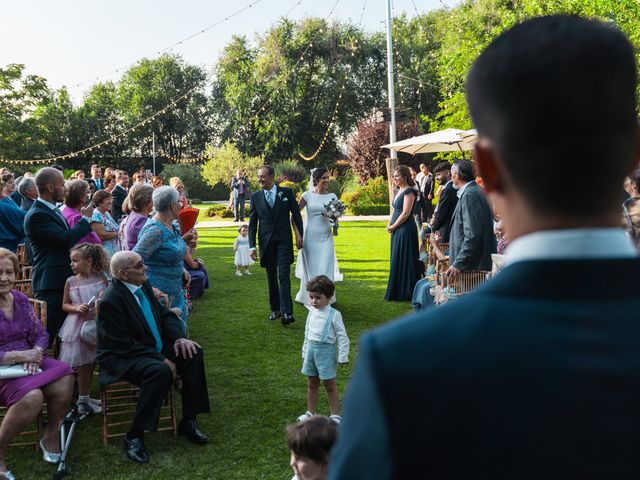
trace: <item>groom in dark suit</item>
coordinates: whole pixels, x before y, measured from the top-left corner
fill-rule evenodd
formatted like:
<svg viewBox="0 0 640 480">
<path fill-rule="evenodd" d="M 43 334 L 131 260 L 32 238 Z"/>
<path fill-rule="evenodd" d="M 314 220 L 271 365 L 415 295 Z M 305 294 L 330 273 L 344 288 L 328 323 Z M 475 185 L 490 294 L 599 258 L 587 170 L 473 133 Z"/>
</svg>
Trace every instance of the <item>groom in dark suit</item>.
<svg viewBox="0 0 640 480">
<path fill-rule="evenodd" d="M 282 188 L 274 183 L 275 172 L 272 166 L 265 165 L 258 170 L 258 178 L 261 189 L 252 193 L 250 206 L 249 239 L 252 259 L 256 260 L 256 233 L 258 237 L 260 260 L 260 266 L 266 269 L 269 288 L 269 298 L 271 310 L 270 320 L 275 320 L 281 316 L 283 325 L 294 322 L 290 282 L 290 266 L 294 261 L 291 226 L 291 216 L 296 227 L 296 244 L 298 249 L 303 248 L 303 224 L 298 203 L 292 190 L 288 188 Z"/>
<path fill-rule="evenodd" d="M 640 259 L 621 226 L 620 185 L 640 160 L 636 94 L 637 74 L 633 46 L 613 24 L 567 16 L 551 16 L 524 21 L 494 40 L 478 58 L 467 77 L 466 92 L 471 117 L 479 135 L 474 154 L 484 186 L 503 221 L 510 240 L 505 257 L 508 266 L 477 291 L 438 308 L 397 321 L 362 337 L 358 361 L 348 390 L 338 443 L 331 454 L 328 479 L 640 479 L 640 420 L 638 380 L 640 376 Z M 571 181 L 559 174 L 540 178 L 539 173 L 560 169 L 570 173 Z M 598 184 L 598 196 L 583 186 Z M 606 157 L 606 176 L 597 168 Z"/>
</svg>

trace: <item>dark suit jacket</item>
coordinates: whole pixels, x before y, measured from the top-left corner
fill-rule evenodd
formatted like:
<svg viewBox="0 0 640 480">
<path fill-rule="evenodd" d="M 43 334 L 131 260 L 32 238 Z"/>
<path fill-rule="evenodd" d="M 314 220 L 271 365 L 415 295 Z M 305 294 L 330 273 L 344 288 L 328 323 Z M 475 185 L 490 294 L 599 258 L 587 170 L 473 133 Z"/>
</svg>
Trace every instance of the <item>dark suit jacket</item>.
<svg viewBox="0 0 640 480">
<path fill-rule="evenodd" d="M 251 198 L 249 218 L 249 240 L 251 249 L 256 247 L 256 234 L 257 232 L 261 267 L 265 267 L 263 256 L 270 241 L 277 240 L 289 246 L 290 252 L 290 264 L 294 262 L 291 226 L 289 213 L 291 213 L 295 224 L 300 234 L 303 235 L 303 224 L 298 203 L 292 189 L 278 187 L 273 209 L 268 205 L 262 188 L 252 193 Z"/>
<path fill-rule="evenodd" d="M 640 259 L 566 260 L 520 262 L 509 266 L 479 290 L 439 308 L 428 310 L 388 325 L 362 337 L 356 368 L 347 392 L 338 443 L 331 456 L 329 479 L 348 479 L 565 479 L 640 478 L 640 408 L 640 354 L 640 284 L 637 280 Z"/>
<path fill-rule="evenodd" d="M 122 205 L 127 195 L 127 191 L 119 185 L 115 185 L 117 186 L 112 190 L 113 203 L 112 204 L 112 218 L 118 223 L 123 215 Z"/>
<path fill-rule="evenodd" d="M 70 265 L 69 250 L 83 237 L 91 231 L 91 226 L 85 219 L 81 219 L 73 228 L 69 229 L 64 219 L 55 213 L 47 206 L 37 199 L 26 214 L 24 221 L 24 228 L 28 244 L 32 254 L 33 262 L 32 279 L 34 291 L 53 290 L 63 290 L 67 278 L 73 274 Z"/>
<path fill-rule="evenodd" d="M 444 187 L 440 195 L 437 208 L 435 214 L 435 220 L 433 228 L 433 231 L 439 231 L 440 233 L 442 242 L 448 243 L 450 239 L 450 225 L 452 217 L 458 202 L 456 190 L 451 182 Z"/>
<path fill-rule="evenodd" d="M 428 197 L 431 194 L 433 200 L 435 185 L 435 180 L 434 176 L 430 171 L 429 175 L 422 178 L 420 183 L 420 187 L 421 193 L 424 199 L 429 202 Z"/>
<path fill-rule="evenodd" d="M 490 271 L 492 267 L 491 253 L 497 253 L 497 243 L 493 227 L 493 214 L 484 193 L 474 180 L 467 185 L 457 205 L 451 223 L 449 254 L 449 263 L 461 271 L 474 270 L 481 270 Z"/>
<path fill-rule="evenodd" d="M 121 281 L 114 279 L 105 291 L 100 302 L 97 323 L 97 360 L 101 367 L 100 383 L 104 386 L 119 380 L 124 373 L 141 358 L 154 358 L 162 362 L 166 358 L 156 350 L 155 339 L 135 297 Z M 151 306 L 164 347 L 172 346 L 178 338 L 184 337 L 181 320 L 172 312 L 158 302 L 149 283 L 145 282 L 142 286 Z"/>
<path fill-rule="evenodd" d="M 239 189 L 240 185 L 238 182 L 238 178 L 234 175 L 231 182 L 231 189 L 233 194 L 233 198 L 236 200 L 239 194 Z M 247 178 L 243 178 L 244 180 L 244 192 L 245 198 L 249 197 L 251 190 L 251 186 Z"/>
</svg>

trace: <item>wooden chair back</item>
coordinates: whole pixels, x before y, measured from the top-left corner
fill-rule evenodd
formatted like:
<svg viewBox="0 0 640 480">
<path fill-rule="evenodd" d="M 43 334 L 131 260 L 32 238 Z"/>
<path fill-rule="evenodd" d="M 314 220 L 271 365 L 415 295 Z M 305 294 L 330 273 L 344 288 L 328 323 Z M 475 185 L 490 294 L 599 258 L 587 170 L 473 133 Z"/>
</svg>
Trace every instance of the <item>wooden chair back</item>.
<svg viewBox="0 0 640 480">
<path fill-rule="evenodd" d="M 32 297 L 33 295 L 32 284 L 32 280 L 30 279 L 22 279 L 20 280 L 16 280 L 14 285 L 14 289 L 24 294 L 28 297 Z"/>
<path fill-rule="evenodd" d="M 27 257 L 26 246 L 25 244 L 19 244 L 17 250 L 17 254 L 20 266 L 27 265 L 28 265 L 28 261 Z"/>
<path fill-rule="evenodd" d="M 21 265 L 17 273 L 16 278 L 19 280 L 29 280 L 31 279 L 32 267 L 28 265 Z"/>
<path fill-rule="evenodd" d="M 476 270 L 462 272 L 457 282 L 453 286 L 457 296 L 467 294 L 477 289 L 489 279 L 492 272 Z"/>
</svg>

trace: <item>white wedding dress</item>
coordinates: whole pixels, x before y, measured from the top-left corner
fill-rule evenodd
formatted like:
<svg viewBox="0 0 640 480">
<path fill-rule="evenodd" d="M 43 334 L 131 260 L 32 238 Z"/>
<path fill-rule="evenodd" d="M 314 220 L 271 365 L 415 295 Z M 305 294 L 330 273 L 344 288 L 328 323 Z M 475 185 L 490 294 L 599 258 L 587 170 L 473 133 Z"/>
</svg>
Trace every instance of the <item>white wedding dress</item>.
<svg viewBox="0 0 640 480">
<path fill-rule="evenodd" d="M 309 306 L 310 302 L 306 288 L 306 284 L 309 279 L 319 275 L 325 275 L 335 282 L 344 280 L 339 270 L 335 251 L 334 240 L 328 219 L 322 216 L 324 205 L 337 197 L 334 193 L 319 194 L 308 191 L 302 195 L 306 203 L 306 214 L 303 240 L 304 248 L 298 252 L 295 274 L 301 281 L 300 289 L 295 298 L 296 302 Z M 331 303 L 336 301 L 334 296 Z"/>
</svg>

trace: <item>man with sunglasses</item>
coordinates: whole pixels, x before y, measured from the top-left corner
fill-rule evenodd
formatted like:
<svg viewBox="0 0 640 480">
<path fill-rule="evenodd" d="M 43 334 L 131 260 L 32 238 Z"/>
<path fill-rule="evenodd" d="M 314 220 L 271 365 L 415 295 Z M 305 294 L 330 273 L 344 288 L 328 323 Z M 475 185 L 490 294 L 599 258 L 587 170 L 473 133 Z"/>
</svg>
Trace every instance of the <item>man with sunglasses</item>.
<svg viewBox="0 0 640 480">
<path fill-rule="evenodd" d="M 97 360 L 101 367 L 100 382 L 103 388 L 116 381 L 123 380 L 140 386 L 141 390 L 132 425 L 124 440 L 124 448 L 128 458 L 137 463 L 146 463 L 150 459 L 145 449 L 143 434 L 145 430 L 152 431 L 157 430 L 160 408 L 166 393 L 179 373 L 182 383 L 182 403 L 183 417 L 178 430 L 194 443 L 205 444 L 209 440 L 199 429 L 196 420 L 197 414 L 210 412 L 203 358 L 203 351 L 198 344 L 184 337 L 182 323 L 178 316 L 159 303 L 146 276 L 146 268 L 139 254 L 129 251 L 120 251 L 112 257 L 110 268 L 114 279 L 105 291 L 99 306 L 97 325 Z"/>
</svg>

